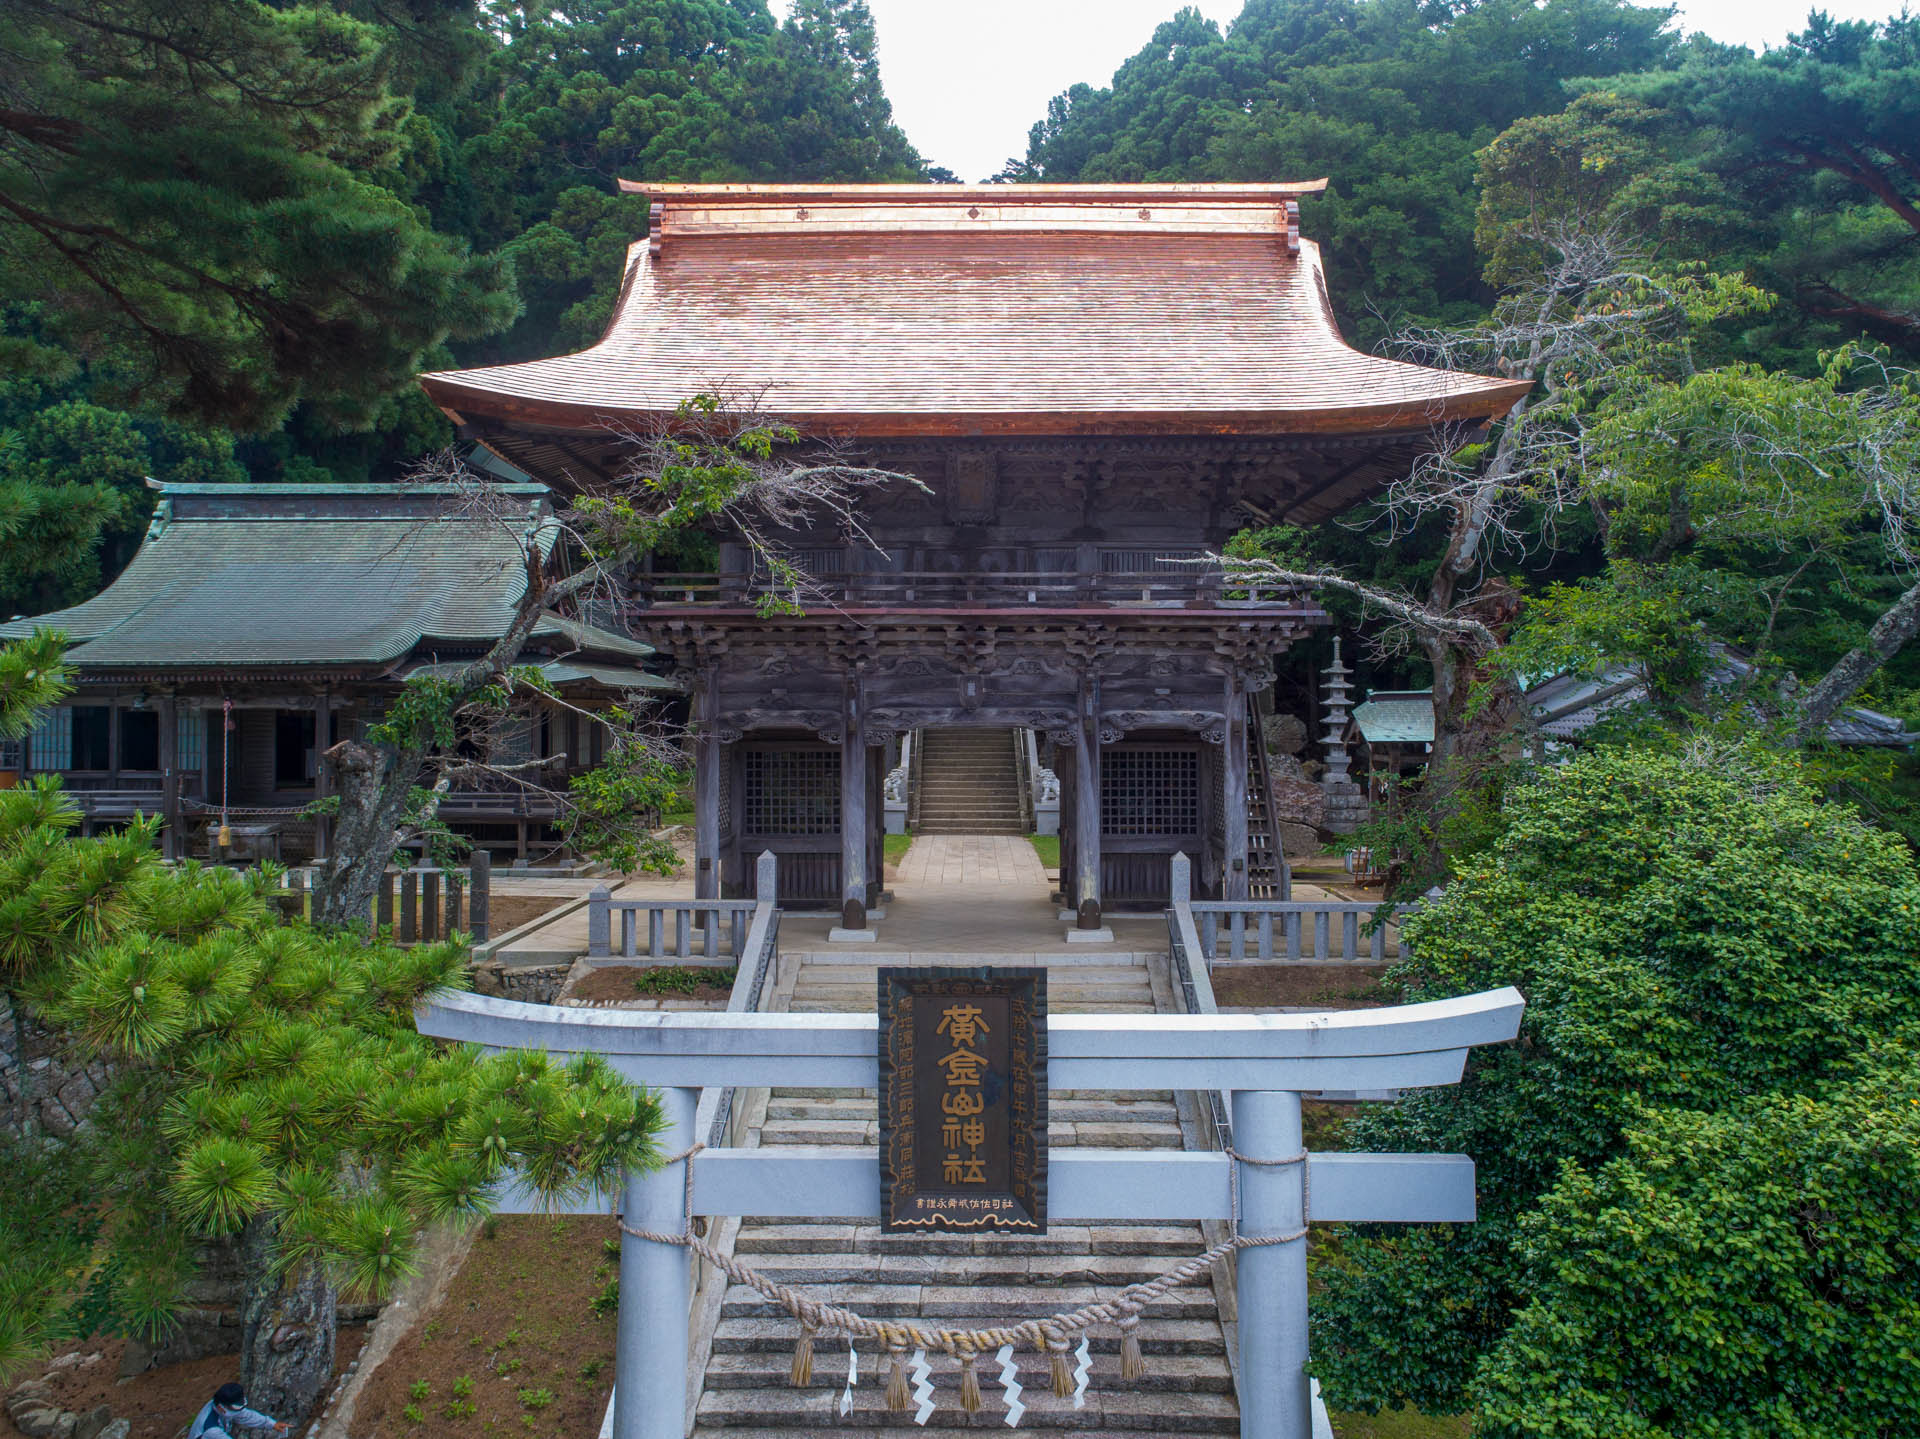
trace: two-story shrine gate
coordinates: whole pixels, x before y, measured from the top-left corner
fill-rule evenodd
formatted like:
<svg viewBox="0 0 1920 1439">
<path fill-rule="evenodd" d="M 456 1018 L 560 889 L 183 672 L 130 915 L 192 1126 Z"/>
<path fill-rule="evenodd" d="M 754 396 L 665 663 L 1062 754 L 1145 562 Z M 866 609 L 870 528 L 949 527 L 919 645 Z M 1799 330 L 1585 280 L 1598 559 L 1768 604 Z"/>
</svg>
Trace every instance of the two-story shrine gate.
<svg viewBox="0 0 1920 1439">
<path fill-rule="evenodd" d="M 1527 390 L 1523 382 L 1433 370 L 1354 352 L 1334 327 L 1317 247 L 1300 235 L 1300 200 L 1325 188 L 1321 180 L 1291 185 L 624 185 L 651 198 L 650 237 L 634 245 L 607 333 L 589 350 L 552 359 L 424 376 L 423 385 L 466 435 L 556 486 L 619 493 L 624 435 L 671 425 L 684 400 L 718 386 L 748 395 L 804 435 L 921 481 L 879 494 L 860 518 L 877 551 L 832 528 L 788 537 L 817 586 L 804 618 L 767 620 L 757 606 L 770 581 L 724 533 L 717 573 L 649 576 L 635 596 L 634 630 L 673 656 L 695 691 L 699 895 L 753 893 L 752 855 L 775 852 L 781 900 L 838 908 L 844 929 L 862 930 L 879 888 L 884 754 L 901 733 L 953 725 L 1022 727 L 1046 735 L 1062 786 L 1063 886 L 1083 932 L 1117 904 L 1161 907 L 1175 851 L 1193 855 L 1199 894 L 1246 898 L 1248 695 L 1269 682 L 1273 657 L 1326 617 L 1305 594 L 1234 592 L 1189 563 L 1249 525 L 1316 523 L 1378 493 L 1426 450 L 1471 439 Z"/>
</svg>

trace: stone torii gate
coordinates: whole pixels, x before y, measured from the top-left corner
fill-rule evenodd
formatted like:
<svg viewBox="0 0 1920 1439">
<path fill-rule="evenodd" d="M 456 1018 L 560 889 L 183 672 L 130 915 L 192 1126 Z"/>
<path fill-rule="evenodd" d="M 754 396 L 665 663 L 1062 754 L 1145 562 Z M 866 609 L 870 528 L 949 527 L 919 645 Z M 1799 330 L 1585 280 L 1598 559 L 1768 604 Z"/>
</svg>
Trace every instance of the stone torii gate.
<svg viewBox="0 0 1920 1439">
<path fill-rule="evenodd" d="M 1513 1040 L 1525 1005 L 1519 991 L 1509 988 L 1432 1003 L 1372 1010 L 1299 1014 L 1167 1015 L 1058 1014 L 1048 1019 L 1048 1082 L 1058 1089 L 1229 1090 L 1234 1145 L 1244 1164 L 1221 1152 L 1054 1149 L 1048 1155 L 1049 1211 L 1060 1222 L 1229 1219 L 1238 1170 L 1240 1233 L 1252 1238 L 1303 1230 L 1308 1192 L 1316 1221 L 1462 1223 L 1475 1218 L 1474 1165 L 1464 1155 L 1303 1154 L 1301 1092 L 1397 1089 L 1458 1083 L 1470 1046 Z M 878 1086 L 877 1014 L 636 1012 L 561 1008 L 445 991 L 420 1007 L 421 1033 L 500 1050 L 541 1050 L 559 1058 L 595 1052 L 629 1080 L 659 1089 L 668 1123 L 661 1152 L 678 1155 L 692 1146 L 701 1087 L 811 1086 L 872 1089 Z M 686 1214 L 877 1221 L 880 1211 L 878 1150 L 783 1146 L 773 1149 L 710 1148 L 650 1173 L 629 1172 L 620 1206 L 627 1225 L 678 1233 Z M 685 1439 L 691 1264 L 686 1250 L 622 1234 L 614 1439 Z M 1237 1253 L 1240 1432 L 1249 1439 L 1311 1439 L 1317 1403 L 1307 1376 L 1307 1242 L 1303 1238 Z M 521 1213 L 544 1207 L 509 1193 L 500 1208 Z M 589 1198 L 573 1211 L 606 1213 L 609 1204 Z"/>
</svg>

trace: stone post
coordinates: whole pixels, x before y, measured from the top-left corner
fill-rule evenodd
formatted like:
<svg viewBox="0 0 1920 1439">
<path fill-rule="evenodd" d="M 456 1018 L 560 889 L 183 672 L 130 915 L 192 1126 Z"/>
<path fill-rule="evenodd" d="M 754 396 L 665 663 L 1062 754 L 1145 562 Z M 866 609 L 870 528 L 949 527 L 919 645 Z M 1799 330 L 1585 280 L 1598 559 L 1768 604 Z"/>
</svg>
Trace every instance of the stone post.
<svg viewBox="0 0 1920 1439">
<path fill-rule="evenodd" d="M 588 900 L 588 955 L 592 957 L 605 957 L 611 955 L 611 926 L 610 891 L 603 885 L 591 889 Z"/>
<path fill-rule="evenodd" d="M 475 943 L 481 943 L 490 938 L 489 919 L 491 856 L 488 850 L 476 847 L 472 852 L 470 859 L 470 892 L 468 904 L 468 927 Z"/>
</svg>

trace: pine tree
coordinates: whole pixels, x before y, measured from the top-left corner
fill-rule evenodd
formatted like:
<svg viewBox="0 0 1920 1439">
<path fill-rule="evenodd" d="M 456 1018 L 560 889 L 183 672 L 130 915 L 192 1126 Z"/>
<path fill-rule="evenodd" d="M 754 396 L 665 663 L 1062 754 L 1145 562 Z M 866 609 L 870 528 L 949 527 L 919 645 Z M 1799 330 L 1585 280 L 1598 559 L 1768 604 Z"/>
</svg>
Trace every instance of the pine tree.
<svg viewBox="0 0 1920 1439">
<path fill-rule="evenodd" d="M 200 1239 L 239 1238 L 246 1272 L 242 1377 L 255 1401 L 285 1419 L 305 1417 L 331 1373 L 337 1295 L 383 1295 L 408 1273 L 422 1226 L 484 1214 L 496 1185 L 510 1172 L 552 1197 L 616 1184 L 627 1168 L 652 1161 L 661 1121 L 656 1097 L 630 1088 L 594 1056 L 562 1067 L 532 1053 L 492 1057 L 424 1040 L 413 1027 L 414 1005 L 430 990 L 464 984 L 465 950 L 452 942 L 404 949 L 280 922 L 265 893 L 272 874 L 159 864 L 150 819 L 98 839 L 72 838 L 77 812 L 49 778 L 0 794 L 0 975 L 16 1004 L 56 1030 L 75 1057 L 110 1064 L 115 1076 L 91 1113 L 82 1164 L 95 1212 L 91 1223 L 43 1253 L 39 1236 L 0 1223 L 0 1365 L 102 1317 L 149 1336 L 169 1328 Z M 0 720 L 13 723 L 58 690 L 57 641 L 45 635 L 0 653 Z"/>
</svg>

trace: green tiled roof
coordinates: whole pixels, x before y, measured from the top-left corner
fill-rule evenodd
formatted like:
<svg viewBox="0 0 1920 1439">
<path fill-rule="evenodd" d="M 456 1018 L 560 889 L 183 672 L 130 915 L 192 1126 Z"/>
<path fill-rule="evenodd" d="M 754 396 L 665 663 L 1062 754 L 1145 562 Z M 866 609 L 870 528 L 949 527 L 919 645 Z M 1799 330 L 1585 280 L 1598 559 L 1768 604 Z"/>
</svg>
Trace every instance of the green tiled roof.
<svg viewBox="0 0 1920 1439">
<path fill-rule="evenodd" d="M 588 682 L 612 691 L 637 690 L 679 691 L 681 687 L 672 680 L 628 665 L 597 664 L 582 659 L 568 658 L 547 661 L 536 666 L 547 681 L 557 686 Z M 456 674 L 466 666 L 461 660 L 418 664 L 408 669 L 402 677 L 408 679 L 424 676 L 446 678 Z"/>
<path fill-rule="evenodd" d="M 1374 692 L 1352 711 L 1352 718 L 1369 744 L 1433 743 L 1434 725 L 1431 690 L 1420 691 Z"/>
<path fill-rule="evenodd" d="M 420 650 L 482 648 L 502 632 L 525 585 L 520 542 L 529 534 L 547 551 L 559 537 L 540 485 L 499 485 L 510 518 L 448 514 L 449 488 L 388 486 L 166 485 L 148 537 L 126 571 L 98 596 L 72 608 L 0 625 L 0 637 L 18 637 L 40 626 L 63 630 L 73 642 L 68 660 L 79 668 L 148 669 L 306 665 L 365 667 L 391 665 Z M 645 659 L 652 649 L 621 635 L 548 616 L 535 631 L 536 648 L 561 655 L 577 650 L 620 660 Z"/>
</svg>

